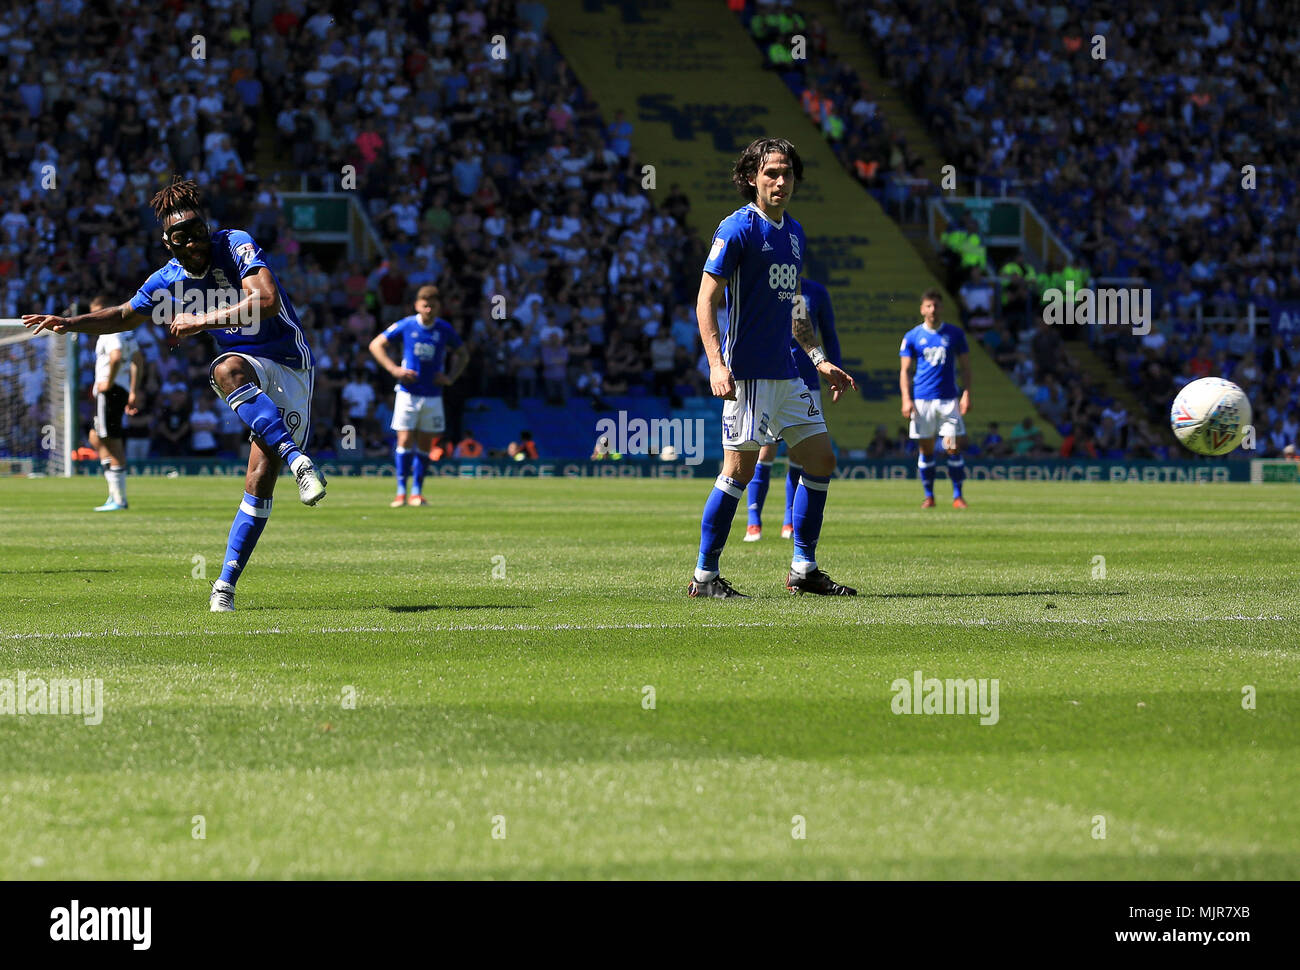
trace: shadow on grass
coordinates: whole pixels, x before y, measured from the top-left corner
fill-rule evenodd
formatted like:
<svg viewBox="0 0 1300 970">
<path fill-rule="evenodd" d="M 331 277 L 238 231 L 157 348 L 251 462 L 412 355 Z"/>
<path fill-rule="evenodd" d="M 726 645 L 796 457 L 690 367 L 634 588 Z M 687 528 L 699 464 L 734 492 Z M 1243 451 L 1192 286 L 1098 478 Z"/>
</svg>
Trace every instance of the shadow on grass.
<svg viewBox="0 0 1300 970">
<path fill-rule="evenodd" d="M 359 604 L 356 609 L 382 608 L 394 613 L 417 613 L 437 611 L 459 612 L 464 611 L 505 610 L 517 610 L 532 609 L 532 605 L 524 604 L 440 604 L 379 606 L 378 604 Z M 315 604 L 307 606 L 253 605 L 239 608 L 240 612 L 265 610 L 281 612 L 306 611 L 315 612 L 320 610 L 321 606 Z M 344 604 L 332 603 L 332 607 L 344 607 Z"/>
<path fill-rule="evenodd" d="M 996 597 L 1046 596 L 1077 596 L 1092 597 L 1129 595 L 1127 591 L 1114 590 L 1082 591 L 1038 590 L 1016 590 L 1014 591 L 972 592 L 900 592 L 859 594 L 871 598 L 973 598 Z"/>
<path fill-rule="evenodd" d="M 0 575 L 44 575 L 90 573 L 111 573 L 117 570 L 102 568 L 67 568 L 65 569 L 34 569 L 0 570 Z"/>
<path fill-rule="evenodd" d="M 388 611 L 396 613 L 414 613 L 434 611 L 446 611 L 507 610 L 532 609 L 532 605 L 522 604 L 430 604 L 426 605 L 409 605 L 387 606 Z"/>
</svg>

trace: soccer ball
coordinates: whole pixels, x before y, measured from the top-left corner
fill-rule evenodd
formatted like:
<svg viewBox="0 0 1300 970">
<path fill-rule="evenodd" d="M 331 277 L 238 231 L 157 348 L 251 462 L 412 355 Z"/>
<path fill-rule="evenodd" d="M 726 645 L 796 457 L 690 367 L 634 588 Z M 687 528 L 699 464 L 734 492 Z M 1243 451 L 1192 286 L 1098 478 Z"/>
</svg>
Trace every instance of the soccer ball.
<svg viewBox="0 0 1300 970">
<path fill-rule="evenodd" d="M 1251 423 L 1252 411 L 1249 401 L 1240 387 L 1234 383 L 1220 378 L 1202 378 L 1187 384 L 1176 397 L 1171 408 L 1171 426 L 1175 435 L 1184 446 L 1197 453 L 1214 456 L 1227 454 L 1240 444 Z"/>
</svg>

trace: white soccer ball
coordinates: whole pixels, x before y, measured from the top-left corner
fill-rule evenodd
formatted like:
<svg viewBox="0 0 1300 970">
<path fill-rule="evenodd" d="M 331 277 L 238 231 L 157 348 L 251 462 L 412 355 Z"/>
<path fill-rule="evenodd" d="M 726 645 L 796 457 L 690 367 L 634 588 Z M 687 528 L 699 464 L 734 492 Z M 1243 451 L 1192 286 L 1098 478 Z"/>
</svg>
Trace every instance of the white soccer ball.
<svg viewBox="0 0 1300 970">
<path fill-rule="evenodd" d="M 1200 454 L 1215 456 L 1227 454 L 1240 444 L 1251 423 L 1252 411 L 1249 401 L 1240 387 L 1234 383 L 1220 378 L 1202 378 L 1188 384 L 1182 389 L 1173 402 L 1170 419 L 1173 433 L 1185 447 Z"/>
</svg>

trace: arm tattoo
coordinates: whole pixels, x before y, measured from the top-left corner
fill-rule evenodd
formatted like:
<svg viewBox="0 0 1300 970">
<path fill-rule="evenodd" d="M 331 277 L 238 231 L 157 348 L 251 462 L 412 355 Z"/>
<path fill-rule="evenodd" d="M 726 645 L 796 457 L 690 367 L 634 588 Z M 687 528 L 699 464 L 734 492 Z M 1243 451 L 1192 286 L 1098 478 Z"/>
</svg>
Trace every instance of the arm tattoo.
<svg viewBox="0 0 1300 970">
<path fill-rule="evenodd" d="M 806 314 L 802 315 L 796 313 L 792 319 L 792 336 L 806 352 L 816 346 L 814 333 L 811 321 Z"/>
</svg>

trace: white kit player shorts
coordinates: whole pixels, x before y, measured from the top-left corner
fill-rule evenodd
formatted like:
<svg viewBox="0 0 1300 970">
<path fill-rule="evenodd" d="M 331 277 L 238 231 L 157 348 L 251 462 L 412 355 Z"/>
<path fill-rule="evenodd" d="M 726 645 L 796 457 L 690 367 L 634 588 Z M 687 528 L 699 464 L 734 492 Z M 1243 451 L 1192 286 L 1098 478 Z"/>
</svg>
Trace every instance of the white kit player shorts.
<svg viewBox="0 0 1300 970">
<path fill-rule="evenodd" d="M 959 437 L 966 434 L 964 420 L 960 412 L 959 398 L 919 400 L 914 400 L 914 412 L 910 425 L 910 439 Z"/>
<path fill-rule="evenodd" d="M 445 414 L 442 396 L 418 396 L 400 388 L 396 392 L 393 418 L 391 422 L 391 429 L 397 431 L 412 431 L 442 433 L 445 429 Z"/>
<path fill-rule="evenodd" d="M 124 421 L 123 422 L 124 411 L 129 400 L 128 390 L 114 383 L 106 393 L 102 392 L 96 394 L 96 413 L 94 423 L 94 430 L 101 439 L 117 439 L 123 437 Z"/>
<path fill-rule="evenodd" d="M 254 371 L 260 388 L 277 406 L 294 441 L 301 448 L 305 447 L 308 439 L 310 420 L 310 408 L 314 379 L 314 369 L 294 369 L 267 359 L 240 352 L 228 352 L 220 355 L 213 361 L 210 373 L 210 382 L 217 394 L 224 400 L 225 396 L 211 375 L 218 363 L 231 356 L 236 356 L 248 362 Z"/>
<path fill-rule="evenodd" d="M 811 436 L 827 431 L 818 393 L 809 389 L 801 378 L 779 380 L 757 379 L 736 380 L 736 400 L 723 402 L 723 448 L 729 450 L 752 451 L 782 439 L 792 448 Z"/>
</svg>

